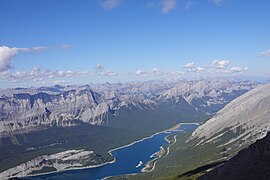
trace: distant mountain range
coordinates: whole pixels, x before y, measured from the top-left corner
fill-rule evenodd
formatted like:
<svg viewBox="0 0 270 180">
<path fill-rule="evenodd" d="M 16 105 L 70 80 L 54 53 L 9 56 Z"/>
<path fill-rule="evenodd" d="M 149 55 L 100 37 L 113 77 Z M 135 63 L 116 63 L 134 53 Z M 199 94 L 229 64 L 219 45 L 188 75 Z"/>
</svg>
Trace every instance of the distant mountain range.
<svg viewBox="0 0 270 180">
<path fill-rule="evenodd" d="M 103 84 L 94 84 L 82 86 L 60 86 L 58 85 L 50 87 L 32 88 L 24 88 L 6 89 L 0 90 L 0 136 L 7 136 L 11 134 L 25 132 L 55 126 L 67 127 L 74 126 L 79 121 L 93 125 L 102 125 L 106 126 L 109 122 L 121 115 L 125 109 L 136 111 L 146 111 L 150 110 L 163 112 L 164 108 L 168 108 L 180 114 L 197 117 L 203 115 L 210 116 L 222 108 L 232 100 L 257 86 L 257 83 L 248 81 L 240 82 L 234 82 L 222 80 L 210 81 L 202 80 L 200 81 L 185 81 L 169 82 L 157 81 L 111 84 L 107 83 Z M 204 136 L 200 128 L 193 136 L 193 138 Z M 207 138 L 215 134 L 204 134 Z M 216 129 L 213 127 L 214 122 L 210 128 Z"/>
</svg>

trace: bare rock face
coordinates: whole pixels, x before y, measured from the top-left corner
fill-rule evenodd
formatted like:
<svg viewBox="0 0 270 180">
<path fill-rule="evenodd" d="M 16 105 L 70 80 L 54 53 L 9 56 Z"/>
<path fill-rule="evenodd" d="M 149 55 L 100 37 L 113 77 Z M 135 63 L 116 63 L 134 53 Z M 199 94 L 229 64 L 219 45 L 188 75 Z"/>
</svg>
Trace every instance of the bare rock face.
<svg viewBox="0 0 270 180">
<path fill-rule="evenodd" d="M 76 86 L 59 86 L 35 88 L 21 88 L 0 90 L 0 137 L 3 136 L 46 127 L 55 126 L 75 126 L 77 120 L 94 125 L 105 125 L 109 120 L 110 115 L 117 116 L 117 112 L 122 108 L 128 108 L 135 107 L 141 109 L 157 109 L 163 103 L 169 102 L 176 105 L 180 109 L 192 109 L 192 111 L 208 114 L 221 108 L 235 98 L 255 87 L 257 84 L 253 82 L 231 82 L 222 80 L 218 81 L 189 81 L 167 82 L 158 81 L 118 84 L 111 84 L 107 83 L 94 85 Z"/>
<path fill-rule="evenodd" d="M 224 142 L 222 146 L 238 143 L 238 146 L 244 145 L 248 145 L 255 142 L 256 140 L 264 137 L 270 129 L 270 83 L 265 85 L 261 85 L 239 97 L 234 100 L 227 105 L 220 111 L 211 119 L 194 131 L 190 139 L 191 140 L 197 140 L 199 145 L 209 143 Z"/>
<path fill-rule="evenodd" d="M 92 124 L 101 124 L 103 119 L 105 118 L 109 108 L 107 104 L 99 100 L 98 94 L 96 94 L 92 91 L 77 91 L 73 90 L 62 93 L 55 95 L 51 95 L 44 93 L 39 93 L 34 95 L 24 94 L 15 94 L 11 97 L 4 97 L 0 99 L 0 133 L 17 131 L 38 128 L 36 127 L 43 126 L 70 126 L 74 125 L 73 119 L 79 119 L 85 122 Z"/>
<path fill-rule="evenodd" d="M 70 169 L 74 168 L 87 167 L 93 167 L 103 162 L 103 160 L 99 157 L 92 151 L 85 150 L 81 149 L 82 150 L 69 150 L 49 155 L 46 155 L 40 156 L 24 163 L 12 168 L 0 173 L 0 177 L 1 179 L 5 179 L 13 177 L 20 177 L 40 173 L 47 169 L 50 169 L 50 171 L 61 171 Z"/>
<path fill-rule="evenodd" d="M 201 180 L 217 180 L 215 179 L 224 180 L 266 180 L 270 179 L 270 132 L 267 136 L 251 145 L 247 148 L 240 151 L 237 155 L 226 162 L 222 165 L 211 171 L 199 178 Z"/>
</svg>

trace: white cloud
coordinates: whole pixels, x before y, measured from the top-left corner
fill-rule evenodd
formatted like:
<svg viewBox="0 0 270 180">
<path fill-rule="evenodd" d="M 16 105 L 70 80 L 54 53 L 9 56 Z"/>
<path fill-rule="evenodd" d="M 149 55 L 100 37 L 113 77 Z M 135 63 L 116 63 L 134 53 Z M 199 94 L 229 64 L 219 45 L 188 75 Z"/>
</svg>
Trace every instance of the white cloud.
<svg viewBox="0 0 270 180">
<path fill-rule="evenodd" d="M 134 73 L 137 75 L 140 75 L 145 74 L 147 73 L 143 70 L 138 70 Z"/>
<path fill-rule="evenodd" d="M 269 57 L 270 55 L 270 49 L 267 50 L 262 52 L 257 56 L 263 57 L 264 56 L 265 57 Z"/>
<path fill-rule="evenodd" d="M 95 67 L 95 69 L 99 71 L 103 71 L 104 70 L 104 66 L 100 64 L 96 64 Z"/>
<path fill-rule="evenodd" d="M 226 60 L 214 60 L 213 63 L 213 65 L 217 68 L 223 69 L 227 67 L 230 63 L 230 61 Z"/>
<path fill-rule="evenodd" d="M 192 70 L 197 73 L 201 73 L 205 71 L 207 69 L 203 67 L 196 67 Z"/>
<path fill-rule="evenodd" d="M 189 74 L 194 73 L 198 73 L 202 74 L 203 73 L 206 75 L 210 75 L 210 74 L 215 76 L 216 75 L 218 76 L 225 73 L 226 74 L 243 73 L 247 71 L 249 71 L 248 70 L 247 66 L 246 68 L 236 66 L 232 67 L 229 67 L 230 63 L 230 61 L 226 60 L 215 60 L 212 62 L 212 66 L 203 66 L 205 67 L 200 66 L 196 66 L 194 62 L 190 62 L 185 65 L 184 68 L 186 68 L 188 70 Z"/>
<path fill-rule="evenodd" d="M 105 76 L 109 76 L 109 77 L 113 76 L 117 76 L 119 74 L 111 70 L 109 70 L 104 72 L 100 75 Z"/>
<path fill-rule="evenodd" d="M 32 46 L 31 51 L 37 52 L 40 52 L 45 50 L 49 48 L 48 47 L 42 46 L 38 47 L 33 47 Z"/>
<path fill-rule="evenodd" d="M 205 67 L 197 67 L 195 66 L 195 62 L 191 62 L 187 63 L 185 66 L 184 64 L 184 68 L 187 68 L 189 72 L 193 72 L 200 73 L 204 72 L 206 69 Z"/>
<path fill-rule="evenodd" d="M 41 69 L 40 67 L 36 67 L 32 68 L 32 70 L 30 72 L 31 75 L 35 75 L 40 73 Z"/>
<path fill-rule="evenodd" d="M 28 48 L 15 48 L 17 47 L 12 48 L 5 46 L 0 46 L 0 72 L 3 72 L 9 70 L 11 67 L 11 63 L 12 59 L 16 57 L 16 55 L 20 52 L 27 52 L 31 50 Z"/>
<path fill-rule="evenodd" d="M 248 69 L 247 67 L 244 68 L 236 66 L 237 67 L 231 67 L 229 72 L 232 73 L 242 73 L 249 70 Z"/>
<path fill-rule="evenodd" d="M 190 62 L 185 65 L 183 66 L 186 68 L 191 68 L 195 66 L 195 63 L 194 62 Z"/>
<path fill-rule="evenodd" d="M 153 68 L 152 71 L 152 73 L 156 74 L 157 73 L 161 71 L 157 68 Z"/>
<path fill-rule="evenodd" d="M 101 3 L 101 7 L 105 9 L 113 9 L 120 6 L 121 5 L 121 1 L 119 0 L 103 0 Z"/>
<path fill-rule="evenodd" d="M 0 72 L 2 72 L 7 71 L 11 69 L 11 65 L 12 61 L 16 56 L 17 54 L 21 52 L 25 53 L 32 52 L 40 52 L 45 50 L 55 48 L 53 47 L 39 46 L 28 48 L 22 48 L 12 47 L 4 46 L 0 46 Z M 59 47 L 64 49 L 72 47 L 69 45 L 63 45 L 65 44 L 59 46 Z"/>
<path fill-rule="evenodd" d="M 176 8 L 177 6 L 177 0 L 162 0 L 161 3 L 162 3 L 162 7 L 161 12 L 163 13 L 167 13 Z"/>
</svg>

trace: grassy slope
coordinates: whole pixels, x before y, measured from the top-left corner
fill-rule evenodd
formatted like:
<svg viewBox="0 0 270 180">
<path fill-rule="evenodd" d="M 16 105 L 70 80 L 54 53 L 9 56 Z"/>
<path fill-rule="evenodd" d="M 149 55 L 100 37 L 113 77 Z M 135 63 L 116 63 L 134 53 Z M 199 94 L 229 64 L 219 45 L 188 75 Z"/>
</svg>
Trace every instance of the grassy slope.
<svg viewBox="0 0 270 180">
<path fill-rule="evenodd" d="M 190 176 L 186 176 L 180 177 L 179 175 L 203 166 L 229 159 L 242 149 L 247 146 L 238 146 L 239 143 L 241 144 L 241 142 L 238 142 L 231 144 L 226 145 L 228 146 L 218 147 L 218 146 L 225 143 L 229 139 L 236 136 L 238 132 L 235 133 L 229 132 L 224 135 L 222 139 L 214 143 L 202 145 L 203 146 L 196 146 L 197 141 L 186 143 L 186 140 L 190 137 L 191 133 L 178 134 L 176 143 L 170 147 L 170 154 L 167 156 L 162 158 L 157 162 L 155 170 L 153 172 L 141 174 L 141 175 L 130 176 L 130 179 L 186 179 L 195 179 L 200 176 L 203 172 L 196 173 Z M 224 149 L 228 148 L 230 146 L 230 152 L 225 152 Z"/>
</svg>

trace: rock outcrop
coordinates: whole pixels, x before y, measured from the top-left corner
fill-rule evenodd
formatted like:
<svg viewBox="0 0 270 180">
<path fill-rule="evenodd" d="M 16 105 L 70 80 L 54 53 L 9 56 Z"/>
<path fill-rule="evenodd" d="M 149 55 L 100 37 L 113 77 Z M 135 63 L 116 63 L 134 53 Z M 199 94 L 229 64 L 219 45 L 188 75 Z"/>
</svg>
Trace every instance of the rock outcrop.
<svg viewBox="0 0 270 180">
<path fill-rule="evenodd" d="M 36 174 L 39 173 L 45 173 L 47 172 L 68 170 L 68 169 L 85 167 L 90 166 L 100 165 L 104 161 L 92 151 L 84 150 L 67 150 L 69 151 L 65 151 L 54 154 L 40 156 L 24 163 L 0 173 L 0 178 L 3 179 L 14 177 L 19 177 Z"/>
</svg>

